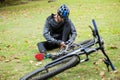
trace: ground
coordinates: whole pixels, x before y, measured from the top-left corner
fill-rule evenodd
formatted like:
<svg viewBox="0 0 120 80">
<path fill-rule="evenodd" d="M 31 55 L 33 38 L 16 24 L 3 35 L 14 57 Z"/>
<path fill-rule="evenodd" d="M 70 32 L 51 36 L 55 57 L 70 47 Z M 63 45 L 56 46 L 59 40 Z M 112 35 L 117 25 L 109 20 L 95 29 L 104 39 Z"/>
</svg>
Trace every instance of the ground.
<svg viewBox="0 0 120 80">
<path fill-rule="evenodd" d="M 120 41 L 120 15 L 119 17 L 120 11 L 120 1 L 118 0 L 83 0 L 85 1 L 77 0 L 57 0 L 54 2 L 48 3 L 48 0 L 43 0 L 41 1 L 36 1 L 25 4 L 12 6 L 8 6 L 0 8 L 0 67 L 0 80 L 19 80 L 19 78 L 33 70 L 38 68 L 50 61 L 52 60 L 48 59 L 47 59 L 39 63 L 35 60 L 34 55 L 39 52 L 38 51 L 36 44 L 41 41 L 45 40 L 42 34 L 45 21 L 46 17 L 50 15 L 52 13 L 56 13 L 57 9 L 60 5 L 64 3 L 68 5 L 70 9 L 70 17 L 74 24 L 76 28 L 77 32 L 77 37 L 75 41 L 76 43 L 91 38 L 91 33 L 89 28 L 88 27 L 89 25 L 93 26 L 91 20 L 94 19 L 96 20 L 100 33 L 105 42 L 105 50 L 115 66 L 116 70 L 114 73 L 113 71 L 109 72 L 108 73 L 106 67 L 102 61 L 103 57 L 100 53 L 101 52 L 97 52 L 100 54 L 94 54 L 90 57 L 90 61 L 81 64 L 77 66 L 58 75 L 52 79 L 50 80 L 104 80 L 120 80 L 120 53 L 119 55 L 120 49 L 120 45 L 119 47 Z M 51 51 L 50 53 L 54 53 L 58 51 L 56 49 L 55 51 Z"/>
</svg>

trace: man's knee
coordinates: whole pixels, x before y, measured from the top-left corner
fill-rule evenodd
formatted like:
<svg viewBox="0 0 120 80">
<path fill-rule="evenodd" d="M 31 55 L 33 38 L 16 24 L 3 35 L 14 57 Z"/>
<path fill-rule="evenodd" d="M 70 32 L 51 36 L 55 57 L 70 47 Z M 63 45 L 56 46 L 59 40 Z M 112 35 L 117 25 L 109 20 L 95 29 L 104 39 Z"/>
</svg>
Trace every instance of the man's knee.
<svg viewBox="0 0 120 80">
<path fill-rule="evenodd" d="M 37 46 L 40 52 L 44 52 L 45 50 L 44 43 L 43 42 L 39 42 L 38 44 L 37 42 Z"/>
<path fill-rule="evenodd" d="M 44 45 L 43 42 L 38 42 L 40 43 L 37 43 L 38 48 L 39 47 Z"/>
</svg>

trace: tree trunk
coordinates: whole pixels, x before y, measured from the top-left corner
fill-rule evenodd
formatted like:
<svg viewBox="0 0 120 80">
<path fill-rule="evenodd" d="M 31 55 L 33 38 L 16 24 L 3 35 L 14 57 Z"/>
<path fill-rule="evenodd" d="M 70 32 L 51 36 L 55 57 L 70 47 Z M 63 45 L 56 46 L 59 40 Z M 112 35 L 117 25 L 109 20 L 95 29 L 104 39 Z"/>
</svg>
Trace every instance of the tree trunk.
<svg viewBox="0 0 120 80">
<path fill-rule="evenodd" d="M 2 5 L 5 1 L 6 0 L 0 0 L 0 2 Z"/>
</svg>

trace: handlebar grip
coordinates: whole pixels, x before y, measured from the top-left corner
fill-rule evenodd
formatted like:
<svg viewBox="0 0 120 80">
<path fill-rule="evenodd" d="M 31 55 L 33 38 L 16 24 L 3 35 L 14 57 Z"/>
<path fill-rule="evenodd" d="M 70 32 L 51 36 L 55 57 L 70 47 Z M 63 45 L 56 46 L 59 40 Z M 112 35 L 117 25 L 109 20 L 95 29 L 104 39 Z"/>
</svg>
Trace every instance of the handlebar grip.
<svg viewBox="0 0 120 80">
<path fill-rule="evenodd" d="M 92 19 L 93 27 L 94 25 L 95 30 L 97 30 L 97 27 L 96 23 L 94 19 Z"/>
</svg>

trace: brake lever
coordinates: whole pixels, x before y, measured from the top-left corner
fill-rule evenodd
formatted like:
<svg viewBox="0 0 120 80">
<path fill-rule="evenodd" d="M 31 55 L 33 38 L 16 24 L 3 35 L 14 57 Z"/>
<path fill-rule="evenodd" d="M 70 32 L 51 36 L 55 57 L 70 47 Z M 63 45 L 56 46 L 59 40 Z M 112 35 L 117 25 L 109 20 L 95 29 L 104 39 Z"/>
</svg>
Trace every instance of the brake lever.
<svg viewBox="0 0 120 80">
<path fill-rule="evenodd" d="M 91 30 L 94 37 L 96 37 L 96 34 L 94 29 L 89 25 L 89 27 Z"/>
<path fill-rule="evenodd" d="M 89 28 L 93 31 L 94 30 L 89 24 Z"/>
</svg>

